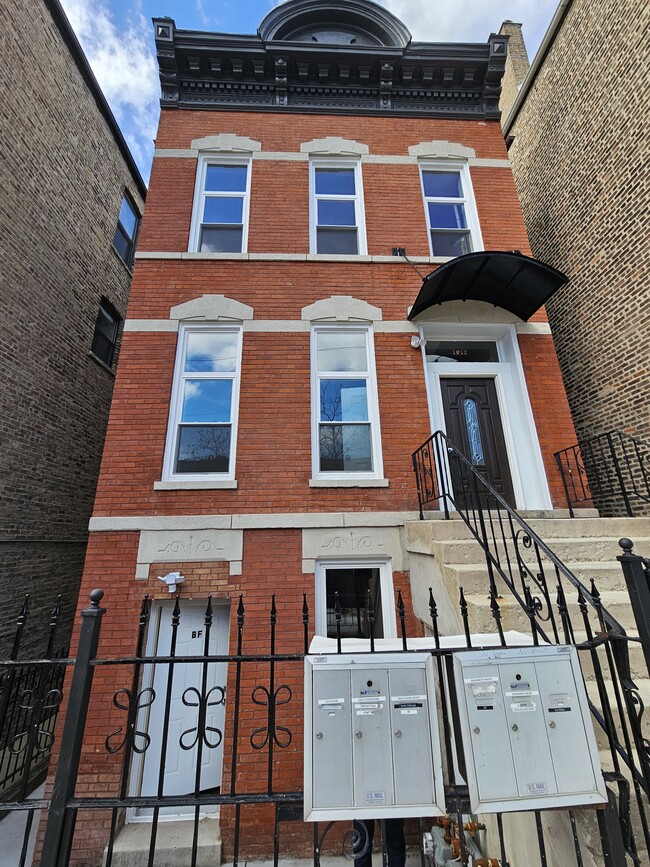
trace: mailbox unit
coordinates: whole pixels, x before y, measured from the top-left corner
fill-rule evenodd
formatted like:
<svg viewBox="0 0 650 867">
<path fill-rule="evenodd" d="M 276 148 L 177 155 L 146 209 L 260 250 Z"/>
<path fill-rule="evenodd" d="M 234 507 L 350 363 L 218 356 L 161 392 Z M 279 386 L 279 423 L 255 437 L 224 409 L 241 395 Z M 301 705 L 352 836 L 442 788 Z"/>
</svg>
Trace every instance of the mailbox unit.
<svg viewBox="0 0 650 867">
<path fill-rule="evenodd" d="M 445 808 L 432 656 L 426 653 L 404 654 L 308 655 L 305 659 L 305 772 L 304 813 L 306 821 L 442 815 L 446 812 Z"/>
<path fill-rule="evenodd" d="M 576 649 L 567 645 L 519 649 L 494 649 L 456 654 L 454 658 L 454 672 L 471 808 L 476 813 L 515 811 L 607 803 L 607 798 Z"/>
</svg>

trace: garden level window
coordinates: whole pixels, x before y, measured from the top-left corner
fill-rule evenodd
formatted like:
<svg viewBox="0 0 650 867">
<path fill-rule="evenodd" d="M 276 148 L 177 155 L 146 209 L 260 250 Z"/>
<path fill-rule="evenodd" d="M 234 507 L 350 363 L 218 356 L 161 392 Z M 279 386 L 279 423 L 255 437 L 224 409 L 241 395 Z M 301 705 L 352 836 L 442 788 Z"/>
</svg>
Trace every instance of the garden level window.
<svg viewBox="0 0 650 867">
<path fill-rule="evenodd" d="M 113 363 L 121 319 L 118 313 L 106 299 L 101 299 L 91 346 L 91 353 L 98 359 L 111 368 Z"/>
<path fill-rule="evenodd" d="M 313 367 L 314 465 L 313 469 L 315 478 L 379 478 L 382 472 L 379 439 L 379 426 L 372 335 L 369 328 L 330 329 L 323 327 L 314 330 L 312 347 Z"/>
<path fill-rule="evenodd" d="M 197 480 L 215 478 L 234 479 L 234 463 L 241 349 L 241 329 L 192 326 L 181 328 L 172 399 L 164 477 L 168 479 Z"/>
<path fill-rule="evenodd" d="M 312 230 L 311 249 L 313 253 L 349 255 L 365 254 L 366 250 L 361 178 L 359 163 L 342 164 L 338 163 L 316 164 L 311 163 L 311 186 L 312 192 L 311 211 L 312 215 L 311 224 Z"/>
<path fill-rule="evenodd" d="M 219 253 L 242 253 L 247 251 L 247 234 L 250 188 L 250 167 L 248 163 L 216 162 L 204 159 L 199 161 L 190 249 L 198 252 Z"/>
<path fill-rule="evenodd" d="M 421 166 L 421 176 L 427 226 L 429 235 L 431 256 L 440 257 L 457 257 L 471 252 L 480 247 L 475 239 L 477 222 L 468 171 L 459 169 L 426 167 Z"/>
<path fill-rule="evenodd" d="M 376 563 L 318 562 L 316 570 L 316 634 L 337 638 L 337 614 L 339 617 L 341 638 L 369 638 L 371 627 L 375 638 L 389 638 L 395 636 L 395 613 L 391 569 L 387 562 Z M 371 624 L 368 618 L 368 602 L 370 598 L 375 621 Z"/>
<path fill-rule="evenodd" d="M 135 250 L 140 219 L 134 205 L 127 194 L 124 193 L 113 242 L 114 247 L 124 262 L 129 268 L 132 266 Z"/>
</svg>

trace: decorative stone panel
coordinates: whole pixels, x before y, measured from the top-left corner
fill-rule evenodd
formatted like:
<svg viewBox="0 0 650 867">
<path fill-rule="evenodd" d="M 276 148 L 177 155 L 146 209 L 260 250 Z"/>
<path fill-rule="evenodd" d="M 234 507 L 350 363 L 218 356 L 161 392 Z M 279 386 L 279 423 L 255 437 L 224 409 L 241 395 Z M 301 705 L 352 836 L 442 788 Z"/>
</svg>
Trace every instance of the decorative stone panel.
<svg viewBox="0 0 650 867">
<path fill-rule="evenodd" d="M 198 530 L 142 531 L 140 535 L 135 579 L 143 580 L 148 578 L 150 563 L 170 562 L 211 561 L 228 561 L 230 568 L 230 575 L 240 575 L 242 571 L 243 543 L 243 531 L 237 530 L 204 529 Z"/>
<path fill-rule="evenodd" d="M 302 529 L 302 543 L 303 573 L 314 573 L 316 560 L 324 559 L 357 560 L 380 559 L 390 559 L 393 571 L 401 571 L 405 569 L 400 527 L 376 527 L 332 528 Z"/>
<path fill-rule="evenodd" d="M 441 140 L 434 140 L 427 142 L 421 142 L 408 148 L 409 155 L 414 157 L 444 159 L 467 159 L 476 157 L 476 153 L 474 149 L 460 144 Z"/>
<path fill-rule="evenodd" d="M 241 321 L 253 319 L 253 308 L 226 296 L 217 294 L 206 294 L 174 307 L 170 308 L 170 319 L 185 320 L 189 319 L 211 321 L 230 320 Z"/>
<path fill-rule="evenodd" d="M 191 144 L 191 148 L 201 151 L 212 151 L 236 153 L 247 153 L 258 152 L 262 150 L 261 143 L 245 136 L 241 136 L 231 133 L 221 133 L 192 140 Z"/>
<path fill-rule="evenodd" d="M 350 296 L 331 296 L 327 299 L 323 299 L 302 308 L 301 313 L 301 319 L 309 321 L 360 321 L 369 322 L 382 320 L 382 309 Z"/>
<path fill-rule="evenodd" d="M 353 140 L 344 139 L 340 137 L 329 136 L 321 139 L 316 139 L 301 144 L 300 148 L 301 152 L 317 156 L 337 155 L 358 156 L 369 153 L 369 147 L 366 145 Z"/>
</svg>

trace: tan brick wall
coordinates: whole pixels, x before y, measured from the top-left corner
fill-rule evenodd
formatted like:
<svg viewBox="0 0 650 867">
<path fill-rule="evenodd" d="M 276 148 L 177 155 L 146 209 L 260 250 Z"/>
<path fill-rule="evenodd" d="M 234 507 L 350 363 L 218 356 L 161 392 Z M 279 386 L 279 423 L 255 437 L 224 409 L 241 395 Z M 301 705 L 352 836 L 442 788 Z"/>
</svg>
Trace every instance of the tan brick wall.
<svg viewBox="0 0 650 867">
<path fill-rule="evenodd" d="M 650 203 L 650 114 L 646 103 L 650 80 L 650 6 L 643 0 L 618 5 L 603 1 L 574 0 L 511 131 L 516 137 L 509 153 L 534 254 L 570 275 L 570 283 L 549 302 L 548 311 L 577 432 L 583 438 L 617 427 L 650 441 L 650 369 L 647 336 L 650 326 L 650 236 L 648 226 Z"/>
<path fill-rule="evenodd" d="M 129 171 L 109 129 L 43 2 L 1 2 L 3 27 L 3 60 L 0 66 L 0 264 L 2 395 L 0 402 L 0 499 L 2 503 L 2 540 L 40 540 L 0 546 L 0 583 L 5 615 L 0 624 L 0 653 L 12 630 L 14 609 L 25 592 L 31 591 L 34 616 L 27 634 L 27 647 L 40 639 L 39 625 L 48 626 L 45 617 L 59 591 L 64 593 L 68 622 L 74 608 L 84 550 L 83 543 L 92 506 L 113 384 L 113 376 L 88 356 L 101 296 L 105 296 L 124 316 L 131 275 L 113 250 L 112 242 L 125 185 L 129 188 L 141 211 L 142 205 Z"/>
<path fill-rule="evenodd" d="M 526 47 L 522 32 L 522 24 L 505 20 L 500 27 L 499 34 L 508 36 L 507 62 L 501 84 L 501 94 L 499 102 L 499 107 L 503 119 L 506 118 L 519 92 L 520 87 L 528 71 L 530 64 Z"/>
</svg>

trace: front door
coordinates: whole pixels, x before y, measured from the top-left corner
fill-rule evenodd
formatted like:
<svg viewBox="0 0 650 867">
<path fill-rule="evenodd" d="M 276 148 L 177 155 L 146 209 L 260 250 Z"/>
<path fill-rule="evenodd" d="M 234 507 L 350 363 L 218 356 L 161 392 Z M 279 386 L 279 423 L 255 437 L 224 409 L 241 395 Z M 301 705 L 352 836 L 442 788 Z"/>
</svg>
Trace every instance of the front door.
<svg viewBox="0 0 650 867">
<path fill-rule="evenodd" d="M 194 793 L 197 780 L 199 698 L 201 693 L 203 662 L 183 663 L 183 656 L 201 656 L 204 652 L 206 602 L 181 601 L 181 614 L 176 643 L 176 656 L 179 661 L 174 664 L 169 709 L 166 708 L 169 672 L 169 664 L 156 665 L 154 670 L 146 673 L 156 696 L 151 706 L 147 729 L 152 744 L 144 754 L 140 790 L 142 796 L 157 796 L 161 766 L 161 746 L 165 725 L 167 729 L 167 747 L 163 772 L 163 795 L 189 795 Z M 207 663 L 207 699 L 205 731 L 203 739 L 199 791 L 218 791 L 221 785 L 227 663 Z M 164 602 L 154 606 L 151 619 L 151 633 L 147 650 L 150 655 L 169 656 L 172 630 L 171 621 L 173 602 Z M 213 604 L 213 618 L 210 632 L 209 655 L 228 655 L 229 609 L 227 605 Z M 174 807 L 160 810 L 160 815 L 177 816 L 193 813 L 193 808 Z M 139 810 L 135 818 L 147 819 L 152 810 Z"/>
<path fill-rule="evenodd" d="M 440 383 L 447 434 L 457 448 L 480 474 L 484 476 L 509 504 L 516 506 L 506 447 L 494 378 L 484 377 L 461 378 L 457 377 L 441 377 Z M 458 485 L 459 470 L 451 464 L 452 483 Z"/>
</svg>

